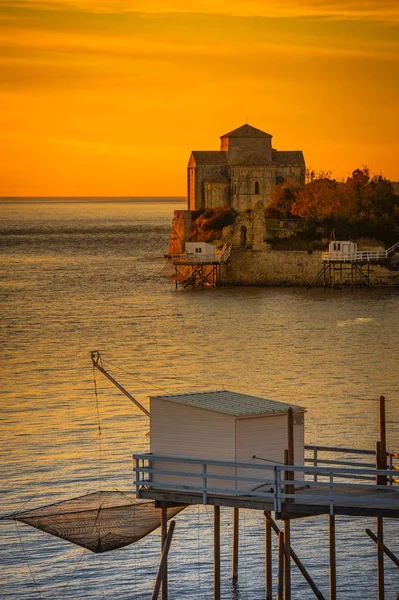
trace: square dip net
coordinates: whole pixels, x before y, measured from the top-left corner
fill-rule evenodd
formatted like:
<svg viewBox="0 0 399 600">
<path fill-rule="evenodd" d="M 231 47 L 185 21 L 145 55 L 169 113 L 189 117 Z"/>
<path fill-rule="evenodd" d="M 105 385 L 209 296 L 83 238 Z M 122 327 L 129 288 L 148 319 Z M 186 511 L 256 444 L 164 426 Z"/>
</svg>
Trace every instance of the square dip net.
<svg viewBox="0 0 399 600">
<path fill-rule="evenodd" d="M 46 506 L 13 514 L 4 518 L 20 521 L 52 535 L 63 539 L 90 550 L 95 553 L 102 553 L 124 547 L 137 541 L 146 536 L 160 526 L 160 509 L 156 508 L 153 501 L 138 500 L 131 492 L 117 491 L 100 491 Z M 185 506 L 167 508 L 167 517 L 170 519 L 185 508 Z"/>
</svg>

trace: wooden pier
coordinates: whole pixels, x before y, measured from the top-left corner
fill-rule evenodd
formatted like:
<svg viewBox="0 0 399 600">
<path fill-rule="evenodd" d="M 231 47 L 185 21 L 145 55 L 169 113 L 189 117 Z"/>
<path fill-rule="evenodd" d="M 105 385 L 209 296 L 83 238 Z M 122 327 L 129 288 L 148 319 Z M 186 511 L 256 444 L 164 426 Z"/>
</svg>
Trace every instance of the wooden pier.
<svg viewBox="0 0 399 600">
<path fill-rule="evenodd" d="M 352 287 L 366 287 L 370 289 L 374 287 L 370 277 L 370 266 L 386 264 L 391 255 L 399 248 L 399 242 L 395 244 L 386 250 L 358 251 L 356 244 L 349 242 L 337 241 L 334 239 L 330 244 L 328 252 L 322 253 L 322 267 L 318 273 L 308 286 L 308 290 L 314 287 L 317 283 L 322 281 L 323 287 L 340 288 L 347 286 Z"/>
<path fill-rule="evenodd" d="M 188 253 L 172 256 L 168 256 L 168 262 L 161 274 L 172 280 L 175 284 L 176 288 L 180 285 L 185 288 L 199 288 L 210 287 L 215 288 L 220 286 L 220 266 L 228 261 L 232 249 L 231 245 L 224 244 L 218 252 L 212 246 L 213 253 Z M 200 242 L 196 244 L 200 247 Z M 208 243 L 203 245 L 210 246 Z"/>
<path fill-rule="evenodd" d="M 337 517 L 344 515 L 354 517 L 376 517 L 376 534 L 369 530 L 365 532 L 376 544 L 378 600 L 385 600 L 384 554 L 398 566 L 399 560 L 384 543 L 383 518 L 399 519 L 399 453 L 387 451 L 385 429 L 385 400 L 382 396 L 379 401 L 380 435 L 375 451 L 350 448 L 305 445 L 305 464 L 294 465 L 293 410 L 288 410 L 288 447 L 283 465 L 254 456 L 252 462 L 215 460 L 148 453 L 134 455 L 136 494 L 138 498 L 153 499 L 163 514 L 166 507 L 200 504 L 214 506 L 214 600 L 220 600 L 220 507 L 233 507 L 232 581 L 234 585 L 239 576 L 238 559 L 238 537 L 239 509 L 262 510 L 265 517 L 265 599 L 272 600 L 273 596 L 271 535 L 273 530 L 278 536 L 278 571 L 277 600 L 291 600 L 291 562 L 295 563 L 315 597 L 321 600 L 327 600 L 292 547 L 290 533 L 291 520 L 328 514 L 329 564 L 329 600 L 337 600 L 337 576 L 335 530 Z M 281 530 L 272 517 L 272 513 L 285 524 Z M 162 598 L 167 598 L 166 586 Z"/>
</svg>

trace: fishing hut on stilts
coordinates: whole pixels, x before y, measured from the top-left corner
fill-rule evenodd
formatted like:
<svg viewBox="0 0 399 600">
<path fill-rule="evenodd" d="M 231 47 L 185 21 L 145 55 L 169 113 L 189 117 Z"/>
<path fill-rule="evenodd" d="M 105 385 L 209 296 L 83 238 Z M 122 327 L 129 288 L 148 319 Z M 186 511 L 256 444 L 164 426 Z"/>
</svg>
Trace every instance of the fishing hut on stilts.
<svg viewBox="0 0 399 600">
<path fill-rule="evenodd" d="M 328 600 L 295 551 L 291 542 L 291 520 L 328 514 L 329 556 L 329 600 L 337 600 L 336 519 L 339 515 L 376 517 L 376 533 L 365 531 L 377 543 L 378 600 L 384 600 L 384 553 L 399 567 L 399 560 L 384 543 L 383 518 L 399 518 L 399 480 L 397 475 L 399 454 L 386 449 L 385 414 L 385 397 L 379 399 L 380 436 L 375 451 L 347 448 L 304 445 L 304 408 L 228 391 L 221 391 L 151 397 L 151 453 L 134 454 L 137 498 L 152 499 L 161 512 L 163 539 L 166 531 L 166 510 L 172 507 L 200 504 L 213 506 L 214 550 L 214 600 L 221 600 L 221 507 L 229 507 L 233 510 L 232 559 L 232 581 L 236 583 L 239 576 L 239 509 L 263 510 L 265 526 L 265 599 L 291 600 L 291 568 L 293 564 L 298 568 L 315 597 L 321 600 Z M 278 536 L 278 582 L 274 584 L 272 574 L 272 532 Z M 284 521 L 280 529 L 275 518 Z M 375 457 L 375 462 L 364 462 Z"/>
<path fill-rule="evenodd" d="M 239 535 L 240 509 L 260 510 L 264 514 L 265 600 L 291 600 L 291 569 L 294 564 L 303 576 L 313 595 L 320 600 L 328 600 L 294 549 L 291 537 L 291 520 L 328 514 L 329 578 L 329 600 L 337 600 L 336 519 L 339 515 L 375 517 L 376 533 L 367 528 L 366 533 L 376 545 L 378 600 L 385 600 L 384 554 L 399 568 L 399 559 L 384 543 L 384 518 L 399 519 L 399 453 L 387 450 L 386 434 L 385 397 L 379 397 L 379 436 L 375 450 L 305 445 L 305 408 L 298 406 L 225 390 L 157 396 L 151 396 L 149 411 L 116 381 L 104 367 L 100 353 L 92 351 L 93 373 L 100 371 L 150 419 L 150 452 L 134 454 L 135 491 L 103 490 L 47 506 L 15 513 L 6 518 L 25 523 L 97 553 L 107 552 L 134 543 L 160 527 L 161 552 L 151 600 L 168 599 L 168 554 L 175 528 L 175 521 L 170 519 L 190 505 L 213 506 L 213 599 L 221 599 L 221 509 L 232 510 L 232 540 L 231 577 L 234 585 L 239 580 Z M 278 537 L 277 556 L 273 556 L 272 532 Z M 273 561 L 278 571 L 277 583 L 273 579 Z M 282 527 L 277 526 L 276 519 L 282 520 Z"/>
<path fill-rule="evenodd" d="M 185 253 L 168 257 L 168 262 L 161 272 L 161 276 L 165 276 L 175 283 L 176 289 L 180 285 L 185 288 L 201 288 L 208 287 L 217 288 L 220 284 L 220 266 L 228 261 L 232 249 L 231 245 L 224 244 L 219 248 L 211 244 L 204 242 L 185 242 Z"/>
<path fill-rule="evenodd" d="M 308 286 L 308 290 L 314 287 L 317 283 L 322 282 L 324 288 L 361 287 L 373 288 L 374 286 L 371 280 L 370 272 L 373 265 L 384 265 L 399 247 L 399 242 L 387 249 L 382 251 L 378 250 L 358 251 L 357 243 L 350 241 L 343 241 L 335 240 L 333 235 L 333 239 L 330 242 L 328 251 L 322 254 L 322 267 L 316 276 Z"/>
</svg>

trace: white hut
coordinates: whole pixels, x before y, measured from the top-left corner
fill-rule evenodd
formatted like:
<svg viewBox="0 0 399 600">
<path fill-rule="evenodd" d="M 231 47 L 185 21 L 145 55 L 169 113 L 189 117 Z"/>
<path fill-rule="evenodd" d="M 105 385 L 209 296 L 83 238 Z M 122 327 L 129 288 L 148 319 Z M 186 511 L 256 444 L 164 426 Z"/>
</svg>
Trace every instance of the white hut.
<svg viewBox="0 0 399 600">
<path fill-rule="evenodd" d="M 205 242 L 185 242 L 185 249 L 189 257 L 194 257 L 199 260 L 212 260 L 212 258 L 216 257 L 216 247 L 212 244 Z"/>
<path fill-rule="evenodd" d="M 340 260 L 338 261 L 347 260 L 356 257 L 357 251 L 357 243 L 350 241 L 346 241 L 332 240 L 329 245 L 329 256 L 330 260 Z"/>
<path fill-rule="evenodd" d="M 288 446 L 288 434 L 287 417 L 288 409 L 292 408 L 294 412 L 294 464 L 304 465 L 304 407 L 278 402 L 231 391 L 215 391 L 150 397 L 150 451 L 154 455 L 153 467 L 187 471 L 187 465 L 179 467 L 176 463 L 160 464 L 155 455 L 259 464 L 268 464 L 284 463 L 284 452 Z M 183 485 L 182 476 L 155 474 L 152 479 L 152 485 L 162 488 L 162 483 Z M 227 475 L 238 474 L 227 467 L 221 470 L 218 466 L 217 473 L 223 472 Z M 241 490 L 251 488 L 241 482 L 238 486 L 230 482 L 229 487 L 236 487 Z M 245 472 L 245 476 L 259 476 L 259 472 L 254 469 Z M 188 485 L 195 485 L 194 478 L 184 482 Z"/>
</svg>

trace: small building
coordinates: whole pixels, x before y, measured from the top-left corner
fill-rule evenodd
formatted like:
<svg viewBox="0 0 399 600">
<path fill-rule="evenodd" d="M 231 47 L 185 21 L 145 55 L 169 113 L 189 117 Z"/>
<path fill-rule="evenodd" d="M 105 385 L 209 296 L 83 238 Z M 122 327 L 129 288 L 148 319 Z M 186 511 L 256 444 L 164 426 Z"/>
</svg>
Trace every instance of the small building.
<svg viewBox="0 0 399 600">
<path fill-rule="evenodd" d="M 271 470 L 276 463 L 284 463 L 284 452 L 288 446 L 288 432 L 287 419 L 288 409 L 292 408 L 294 412 L 294 461 L 296 465 L 304 465 L 304 408 L 298 406 L 225 390 L 174 395 L 156 396 L 150 397 L 150 454 L 187 458 L 263 464 L 270 462 Z M 180 487 L 183 483 L 183 476 L 154 474 L 152 480 L 153 485 L 162 488 L 162 484 L 170 486 L 175 483 Z M 227 481 L 222 483 L 225 489 L 251 490 L 255 484 L 241 482 L 238 487 L 235 482 Z M 237 468 L 215 466 L 213 472 L 230 476 L 239 474 Z M 158 464 L 155 456 L 152 468 L 179 470 L 175 463 L 166 463 Z M 198 478 L 184 477 L 184 485 L 200 485 Z M 259 476 L 258 470 L 246 469 L 245 476 Z M 190 465 L 190 471 L 200 470 L 200 465 Z M 187 471 L 187 464 L 181 467 L 183 471 Z"/>
<path fill-rule="evenodd" d="M 199 260 L 212 260 L 216 255 L 216 247 L 212 244 L 204 242 L 185 242 L 185 248 L 186 252 L 189 257 L 193 257 Z"/>
<path fill-rule="evenodd" d="M 330 242 L 328 254 L 329 254 L 330 260 L 342 260 L 349 259 L 357 255 L 357 243 L 350 241 L 344 241 L 334 240 Z"/>
</svg>

